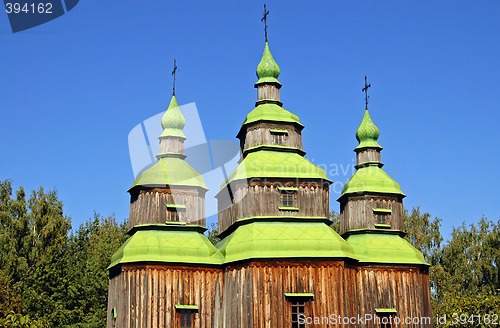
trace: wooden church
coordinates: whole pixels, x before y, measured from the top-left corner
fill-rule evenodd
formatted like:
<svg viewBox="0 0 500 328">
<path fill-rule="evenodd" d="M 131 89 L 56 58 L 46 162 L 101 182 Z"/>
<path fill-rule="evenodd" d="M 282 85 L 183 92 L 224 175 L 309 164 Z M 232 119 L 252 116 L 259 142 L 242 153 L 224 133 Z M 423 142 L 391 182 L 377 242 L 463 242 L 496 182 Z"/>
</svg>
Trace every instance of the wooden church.
<svg viewBox="0 0 500 328">
<path fill-rule="evenodd" d="M 109 286 L 107 327 L 238 328 L 362 327 L 431 327 L 430 289 L 427 263 L 420 252 L 405 240 L 402 206 L 404 195 L 399 186 L 382 168 L 380 153 L 382 149 L 378 142 L 379 130 L 372 120 L 367 105 L 355 138 L 360 142 L 355 149 L 357 159 L 356 172 L 345 185 L 339 198 L 341 218 L 340 235 L 330 227 L 329 187 L 332 182 L 321 169 L 306 159 L 302 143 L 302 125 L 297 115 L 283 108 L 280 98 L 279 67 L 273 58 L 267 40 L 257 70 L 257 100 L 254 108 L 246 117 L 236 136 L 240 141 L 242 157 L 237 168 L 221 185 L 217 198 L 219 210 L 218 223 L 221 241 L 216 247 L 205 236 L 205 194 L 207 190 L 202 176 L 186 162 L 183 149 L 185 119 L 180 111 L 174 94 L 162 120 L 163 133 L 159 137 L 159 150 L 156 163 L 138 176 L 130 189 L 130 237 L 113 255 L 109 269 Z"/>
</svg>

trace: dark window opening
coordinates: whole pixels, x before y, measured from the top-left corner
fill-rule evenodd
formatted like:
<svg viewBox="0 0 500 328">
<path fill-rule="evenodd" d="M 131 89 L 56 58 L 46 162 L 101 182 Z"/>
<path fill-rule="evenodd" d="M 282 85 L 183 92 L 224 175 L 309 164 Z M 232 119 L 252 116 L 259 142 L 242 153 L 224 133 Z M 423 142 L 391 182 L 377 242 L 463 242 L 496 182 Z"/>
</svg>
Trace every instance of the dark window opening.
<svg viewBox="0 0 500 328">
<path fill-rule="evenodd" d="M 193 326 L 193 311 L 191 310 L 178 310 L 179 318 L 179 328 L 192 328 Z"/>
<path fill-rule="evenodd" d="M 180 221 L 180 213 L 176 210 L 178 209 L 172 208 L 168 208 L 167 211 L 167 221 L 171 221 L 178 222 Z"/>
<path fill-rule="evenodd" d="M 375 223 L 378 224 L 389 224 L 389 213 L 374 213 L 375 219 Z"/>
<path fill-rule="evenodd" d="M 281 206 L 286 207 L 293 207 L 294 205 L 295 192 L 281 192 Z"/>
<path fill-rule="evenodd" d="M 292 316 L 291 318 L 292 328 L 305 328 L 305 302 L 301 301 L 291 301 Z"/>
<path fill-rule="evenodd" d="M 389 314 L 385 315 L 380 315 L 379 313 L 378 318 L 379 323 L 378 327 L 383 328 L 391 328 L 392 326 L 393 316 Z"/>
<path fill-rule="evenodd" d="M 278 145 L 284 145 L 288 132 L 287 130 L 271 130 L 272 143 Z"/>
</svg>

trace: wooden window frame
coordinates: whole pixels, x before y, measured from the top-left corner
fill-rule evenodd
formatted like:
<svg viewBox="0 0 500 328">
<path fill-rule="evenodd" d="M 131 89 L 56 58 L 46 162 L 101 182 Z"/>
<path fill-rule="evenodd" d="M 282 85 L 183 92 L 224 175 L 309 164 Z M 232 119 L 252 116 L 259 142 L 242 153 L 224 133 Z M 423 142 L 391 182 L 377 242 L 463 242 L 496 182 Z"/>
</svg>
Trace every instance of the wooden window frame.
<svg viewBox="0 0 500 328">
<path fill-rule="evenodd" d="M 291 307 L 291 328 L 306 328 L 306 322 L 300 323 L 299 318 L 301 314 L 305 317 L 305 307 L 307 302 L 314 300 L 314 294 L 310 293 L 285 293 L 286 300 L 290 303 Z"/>
<path fill-rule="evenodd" d="M 196 313 L 192 310 L 180 309 L 182 310 L 177 310 L 177 311 L 179 318 L 179 323 L 178 327 L 181 328 L 193 328 L 194 322 L 194 318 L 193 314 Z"/>
<path fill-rule="evenodd" d="M 295 191 L 280 191 L 280 207 L 294 207 L 296 203 L 296 198 L 297 192 Z"/>
<path fill-rule="evenodd" d="M 382 226 L 386 225 L 390 225 L 391 219 L 392 210 L 391 209 L 383 208 L 373 208 L 374 222 L 375 225 L 380 225 Z"/>
<path fill-rule="evenodd" d="M 198 312 L 198 307 L 195 305 L 186 305 L 178 304 L 176 305 L 175 306 L 176 314 L 175 327 L 178 328 L 192 328 L 194 327 L 195 319 L 194 315 Z"/>
<path fill-rule="evenodd" d="M 185 215 L 186 209 L 186 207 L 182 205 L 168 204 L 166 206 L 166 221 L 169 222 L 183 222 L 184 219 L 185 221 L 186 213 Z"/>
<path fill-rule="evenodd" d="M 273 144 L 278 145 L 284 145 L 286 141 L 286 137 L 288 136 L 288 131 L 286 130 L 276 130 L 271 129 L 270 132 L 272 139 Z"/>
<path fill-rule="evenodd" d="M 375 309 L 375 312 L 377 316 L 378 323 L 377 327 L 382 328 L 391 328 L 395 325 L 391 324 L 393 323 L 392 317 L 393 319 L 395 317 L 397 313 L 396 309 L 390 308 L 388 309 Z"/>
</svg>

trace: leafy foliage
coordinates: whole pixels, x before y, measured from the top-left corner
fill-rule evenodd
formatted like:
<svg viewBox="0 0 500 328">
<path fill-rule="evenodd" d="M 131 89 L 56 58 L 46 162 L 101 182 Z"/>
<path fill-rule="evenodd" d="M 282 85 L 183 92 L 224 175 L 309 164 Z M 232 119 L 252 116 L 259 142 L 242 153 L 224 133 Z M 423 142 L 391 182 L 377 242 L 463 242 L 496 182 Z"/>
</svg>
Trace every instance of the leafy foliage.
<svg viewBox="0 0 500 328">
<path fill-rule="evenodd" d="M 126 224 L 118 225 L 113 217 L 104 218 L 96 214 L 78 229 L 75 235 L 71 233 L 71 220 L 63 215 L 63 205 L 55 191 L 45 192 L 42 187 L 35 191 L 27 198 L 23 188 L 19 189 L 13 199 L 12 181 L 0 181 L 0 327 L 105 327 L 107 289 L 108 279 L 106 267 L 112 254 L 126 239 Z"/>
</svg>

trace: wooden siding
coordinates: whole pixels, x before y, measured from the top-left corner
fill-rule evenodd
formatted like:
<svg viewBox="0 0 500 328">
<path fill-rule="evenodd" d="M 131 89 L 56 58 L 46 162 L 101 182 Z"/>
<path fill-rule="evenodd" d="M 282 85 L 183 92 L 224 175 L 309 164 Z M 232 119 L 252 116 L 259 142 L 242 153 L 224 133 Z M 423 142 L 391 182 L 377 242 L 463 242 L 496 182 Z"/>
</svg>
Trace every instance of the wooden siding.
<svg viewBox="0 0 500 328">
<path fill-rule="evenodd" d="M 268 84 L 266 85 L 260 85 L 258 88 L 258 100 L 270 99 L 278 101 L 280 101 L 280 93 L 279 88 L 275 85 Z"/>
<path fill-rule="evenodd" d="M 425 317 L 431 318 L 430 297 L 430 287 L 428 274 L 425 270 L 414 267 L 399 268 L 381 267 L 358 267 L 356 274 L 356 282 L 358 298 L 356 304 L 358 307 L 355 314 L 359 313 L 363 317 L 367 314 L 375 315 L 375 308 L 393 308 L 397 310 L 397 316 L 400 319 L 411 318 L 413 319 Z M 433 324 L 425 324 L 424 320 L 417 325 L 400 323 L 399 325 L 394 325 L 391 327 L 431 327 Z M 372 322 L 367 322 L 364 327 L 378 327 Z"/>
<path fill-rule="evenodd" d="M 294 211 L 280 210 L 281 204 L 280 196 L 281 194 L 277 187 L 285 183 L 258 182 L 254 181 L 250 186 L 241 184 L 237 186 L 233 192 L 234 197 L 233 204 L 225 208 L 225 204 L 219 204 L 219 232 L 224 231 L 238 219 L 242 218 L 258 216 L 316 216 L 329 217 L 329 189 L 319 184 L 311 183 L 294 184 L 298 189 L 295 199 L 295 206 L 300 210 Z"/>
<path fill-rule="evenodd" d="M 160 137 L 158 154 L 171 153 L 176 153 L 183 154 L 184 152 L 184 139 L 180 138 L 170 137 Z"/>
<path fill-rule="evenodd" d="M 373 208 L 384 208 L 391 209 L 388 222 L 391 226 L 391 229 L 404 230 L 403 216 L 402 201 L 400 197 L 396 196 L 385 196 L 366 195 L 362 196 L 350 196 L 343 200 L 346 203 L 341 203 L 340 232 L 342 234 L 349 230 L 360 229 L 364 228 L 375 229 L 375 216 L 373 212 Z"/>
<path fill-rule="evenodd" d="M 129 224 L 129 228 L 139 224 L 164 223 L 167 219 L 167 213 L 166 204 L 186 205 L 185 213 L 182 214 L 181 221 L 191 224 L 196 224 L 205 226 L 205 205 L 204 194 L 194 188 L 181 190 L 177 189 L 163 188 L 154 188 L 150 189 L 143 189 L 139 191 L 135 190 L 131 196 Z"/>
<path fill-rule="evenodd" d="M 358 165 L 361 164 L 368 162 L 381 162 L 381 158 L 380 151 L 372 149 L 367 149 L 356 153 L 358 154 L 357 155 L 357 161 Z"/>
<path fill-rule="evenodd" d="M 291 304 L 285 297 L 284 293 L 314 293 L 316 299 L 305 303 L 305 316 L 317 316 L 335 314 L 343 316 L 354 310 L 353 306 L 355 295 L 354 284 L 347 286 L 355 277 L 354 270 L 344 267 L 344 262 L 318 262 L 274 262 L 250 263 L 249 265 L 227 268 L 224 274 L 223 327 L 254 328 L 291 328 Z M 314 327 L 327 327 L 327 325 L 322 326 L 314 325 Z"/>
<path fill-rule="evenodd" d="M 194 315 L 194 328 L 220 328 L 220 315 L 222 299 L 222 290 L 223 286 L 221 269 L 182 267 L 173 267 L 157 265 L 135 265 L 122 268 L 122 272 L 110 279 L 108 299 L 107 328 L 173 328 L 176 317 L 175 304 L 198 305 L 199 312 Z M 116 320 L 112 320 L 110 312 L 114 307 L 116 310 L 117 316 Z"/>
<path fill-rule="evenodd" d="M 301 131 L 292 124 L 287 124 L 283 123 L 279 124 L 267 123 L 258 123 L 247 128 L 245 138 L 241 142 L 241 148 L 245 151 L 249 148 L 261 145 L 274 145 L 273 137 L 270 130 L 272 129 L 287 130 L 288 132 L 283 143 L 279 145 L 281 146 L 298 148 L 298 149 L 303 150 Z"/>
</svg>

